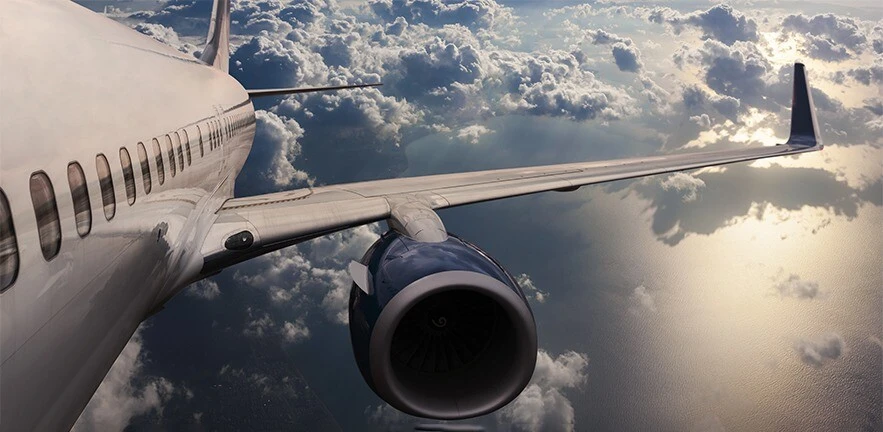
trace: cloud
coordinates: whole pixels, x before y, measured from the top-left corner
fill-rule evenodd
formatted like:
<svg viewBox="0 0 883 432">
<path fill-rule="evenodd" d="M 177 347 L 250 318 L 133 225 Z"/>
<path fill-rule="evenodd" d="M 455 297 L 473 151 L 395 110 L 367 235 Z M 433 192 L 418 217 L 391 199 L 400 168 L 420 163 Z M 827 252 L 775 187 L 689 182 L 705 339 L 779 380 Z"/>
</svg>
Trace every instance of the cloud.
<svg viewBox="0 0 883 432">
<path fill-rule="evenodd" d="M 541 290 L 535 285 L 529 275 L 523 273 L 516 277 L 516 281 L 522 289 L 528 299 L 532 299 L 540 303 L 544 303 L 548 297 L 549 293 Z"/>
<path fill-rule="evenodd" d="M 633 315 L 637 315 L 639 316 L 648 313 L 654 313 L 657 311 L 654 297 L 647 289 L 644 285 L 637 286 L 629 297 L 629 310 Z"/>
<path fill-rule="evenodd" d="M 291 343 L 299 342 L 308 339 L 310 336 L 310 331 L 304 324 L 303 320 L 298 320 L 293 323 L 288 321 L 284 322 L 281 330 L 284 340 Z"/>
<path fill-rule="evenodd" d="M 850 58 L 851 54 L 844 46 L 834 43 L 831 39 L 810 34 L 806 34 L 806 46 L 803 52 L 814 58 L 832 62 L 838 62 Z"/>
<path fill-rule="evenodd" d="M 675 190 L 682 193 L 682 202 L 693 202 L 699 198 L 699 191 L 705 188 L 705 182 L 701 179 L 687 173 L 680 172 L 672 174 L 660 182 L 660 184 L 663 190 Z"/>
<path fill-rule="evenodd" d="M 749 216 L 753 218 L 763 219 L 766 207 L 788 214 L 814 208 L 827 214 L 837 215 L 849 219 L 856 218 L 860 207 L 866 204 L 881 205 L 871 199 L 879 189 L 879 182 L 853 189 L 844 181 L 837 180 L 837 174 L 818 168 L 784 168 L 780 165 L 772 165 L 766 168 L 755 168 L 750 166 L 733 164 L 722 170 L 695 175 L 705 183 L 701 199 L 685 202 L 683 192 L 674 188 L 664 189 L 660 182 L 644 181 L 635 183 L 633 187 L 642 196 L 650 200 L 653 215 L 651 227 L 660 240 L 668 244 L 677 244 L 689 233 L 709 235 L 726 226 L 731 225 L 736 218 Z M 815 217 L 807 224 L 818 222 Z"/>
<path fill-rule="evenodd" d="M 456 137 L 462 141 L 472 144 L 478 144 L 482 136 L 494 133 L 494 130 L 490 129 L 483 125 L 471 125 L 461 129 L 457 132 Z"/>
<path fill-rule="evenodd" d="M 197 282 L 188 287 L 185 292 L 187 296 L 208 300 L 212 300 L 220 296 L 221 292 L 217 283 L 208 279 L 204 279 Z"/>
<path fill-rule="evenodd" d="M 782 19 L 782 28 L 791 32 L 826 37 L 832 44 L 841 45 L 850 50 L 860 52 L 863 44 L 867 43 L 867 38 L 857 23 L 853 18 L 827 13 L 810 17 L 800 14 L 791 14 Z"/>
<path fill-rule="evenodd" d="M 499 426 L 507 430 L 532 432 L 537 431 L 573 431 L 575 426 L 574 411 L 570 401 L 562 392 L 567 389 L 578 389 L 585 383 L 588 358 L 585 354 L 569 351 L 553 359 L 545 350 L 538 350 L 537 365 L 530 383 L 515 400 L 495 414 Z"/>
<path fill-rule="evenodd" d="M 876 62 L 870 66 L 854 68 L 847 71 L 847 75 L 856 81 L 866 86 L 877 85 L 883 85 L 883 62 L 878 58 Z"/>
<path fill-rule="evenodd" d="M 388 22 L 393 22 L 400 17 L 412 24 L 425 24 L 432 27 L 438 27 L 455 24 L 463 25 L 474 30 L 492 28 L 499 25 L 511 22 L 512 16 L 511 9 L 507 8 L 492 0 L 447 1 L 439 0 L 371 0 L 370 5 L 371 10 L 379 17 Z"/>
<path fill-rule="evenodd" d="M 730 6 L 722 4 L 714 6 L 706 11 L 698 11 L 687 14 L 683 14 L 667 7 L 658 7 L 651 10 L 646 17 L 652 22 L 670 24 L 678 31 L 684 26 L 692 26 L 702 30 L 704 39 L 713 39 L 732 46 L 736 41 L 755 41 L 759 40 L 756 22 Z"/>
<path fill-rule="evenodd" d="M 820 295 L 821 293 L 818 282 L 801 280 L 799 276 L 795 274 L 790 274 L 788 277 L 775 284 L 774 289 L 783 297 L 790 297 L 800 299 L 813 299 Z"/>
<path fill-rule="evenodd" d="M 297 246 L 284 249 L 259 257 L 239 267 L 234 275 L 236 282 L 267 291 L 270 298 L 276 305 L 287 305 L 295 310 L 286 309 L 287 314 L 293 312 L 299 317 L 317 308 L 324 311 L 324 315 L 333 323 L 344 324 L 348 323 L 348 302 L 352 281 L 346 268 L 350 260 L 359 259 L 379 237 L 379 225 L 372 224 L 324 236 Z M 264 334 L 271 325 L 262 325 L 261 319 L 272 321 L 270 316 L 251 320 L 245 331 L 253 335 Z"/>
<path fill-rule="evenodd" d="M 694 112 L 703 110 L 707 107 L 711 107 L 724 116 L 730 119 L 736 119 L 742 106 L 740 100 L 731 96 L 719 95 L 716 93 L 710 93 L 695 85 L 688 85 L 683 88 L 682 93 L 682 99 L 684 104 L 687 109 Z M 706 113 L 699 114 L 707 117 Z"/>
<path fill-rule="evenodd" d="M 514 52 L 498 53 L 492 57 L 503 76 L 502 81 L 508 85 L 511 93 L 501 101 L 501 108 L 505 111 L 566 118 L 574 120 L 590 120 L 598 118 L 606 120 L 617 120 L 637 114 L 638 110 L 634 100 L 626 91 L 605 83 L 597 79 L 593 73 L 583 69 L 577 56 L 570 52 L 552 50 L 547 53 L 535 55 Z"/>
<path fill-rule="evenodd" d="M 612 51 L 615 62 L 619 70 L 629 72 L 638 72 L 643 66 L 638 49 L 633 45 L 629 45 L 619 42 L 612 45 Z"/>
<path fill-rule="evenodd" d="M 170 0 L 162 4 L 162 7 L 156 10 L 140 11 L 133 14 L 127 18 L 150 23 L 160 24 L 169 28 L 174 28 L 177 33 L 189 36 L 199 36 L 204 37 L 208 32 L 209 18 L 213 7 L 212 2 L 193 0 Z"/>
<path fill-rule="evenodd" d="M 246 322 L 243 332 L 244 335 L 252 337 L 261 338 L 265 336 L 276 325 L 268 313 L 265 312 L 261 315 L 254 317 L 252 308 L 250 306 L 247 310 L 248 314 L 250 320 Z"/>
<path fill-rule="evenodd" d="M 798 341 L 794 347 L 803 363 L 814 367 L 819 368 L 839 358 L 844 353 L 845 345 L 843 338 L 839 335 L 835 333 L 828 333 L 813 339 L 806 339 Z"/>
<path fill-rule="evenodd" d="M 163 406 L 176 394 L 176 388 L 170 381 L 162 377 L 145 376 L 144 371 L 147 354 L 143 349 L 142 327 L 138 328 L 119 355 L 73 427 L 73 431 L 106 430 L 124 430 L 134 417 L 150 413 L 162 416 Z"/>
<path fill-rule="evenodd" d="M 249 156 L 249 163 L 244 167 L 236 188 L 249 190 L 250 194 L 271 192 L 280 189 L 289 189 L 293 186 L 312 182 L 308 173 L 295 167 L 302 152 L 300 141 L 304 135 L 304 129 L 294 120 L 266 111 L 259 110 L 255 112 L 256 130 L 253 146 L 253 150 Z"/>
<path fill-rule="evenodd" d="M 149 23 L 138 23 L 133 28 L 137 31 L 154 39 L 162 43 L 172 46 L 182 52 L 189 53 L 193 53 L 199 49 L 194 45 L 181 41 L 174 29 L 159 24 Z"/>
<path fill-rule="evenodd" d="M 592 44 L 599 45 L 607 45 L 619 42 L 630 46 L 633 42 L 631 38 L 622 37 L 612 33 L 610 33 L 602 29 L 598 29 L 596 30 L 589 30 L 585 32 L 585 36 L 590 40 Z"/>
</svg>

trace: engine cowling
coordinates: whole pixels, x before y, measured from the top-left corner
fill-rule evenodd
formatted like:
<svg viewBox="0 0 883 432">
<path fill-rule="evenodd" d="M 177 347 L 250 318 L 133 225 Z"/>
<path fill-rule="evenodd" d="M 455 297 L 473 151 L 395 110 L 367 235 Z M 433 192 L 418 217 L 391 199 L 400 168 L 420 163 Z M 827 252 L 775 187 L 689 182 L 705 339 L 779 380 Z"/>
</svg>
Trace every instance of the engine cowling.
<svg viewBox="0 0 883 432">
<path fill-rule="evenodd" d="M 375 393 L 395 408 L 413 415 L 439 419 L 462 419 L 489 413 L 512 401 L 527 385 L 535 368 L 537 343 L 535 322 L 527 301 L 518 284 L 494 259 L 473 245 L 452 235 L 442 242 L 420 242 L 391 230 L 381 237 L 366 253 L 360 262 L 368 269 L 368 286 L 361 289 L 354 283 L 350 294 L 349 323 L 355 357 L 363 377 Z"/>
</svg>

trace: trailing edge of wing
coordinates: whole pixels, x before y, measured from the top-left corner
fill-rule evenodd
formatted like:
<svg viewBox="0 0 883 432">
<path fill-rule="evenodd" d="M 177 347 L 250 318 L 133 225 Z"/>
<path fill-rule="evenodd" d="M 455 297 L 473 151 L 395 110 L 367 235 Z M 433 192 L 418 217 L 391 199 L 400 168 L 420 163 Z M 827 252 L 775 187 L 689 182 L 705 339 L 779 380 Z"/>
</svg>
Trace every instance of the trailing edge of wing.
<svg viewBox="0 0 883 432">
<path fill-rule="evenodd" d="M 383 83 L 371 83 L 367 84 L 360 84 L 322 87 L 304 88 L 282 88 L 270 89 L 248 90 L 247 91 L 250 98 L 274 96 L 292 94 L 311 93 L 315 92 L 332 91 L 346 89 L 373 87 L 381 86 Z"/>
<path fill-rule="evenodd" d="M 786 143 L 773 146 L 750 147 L 733 150 L 681 153 L 612 160 L 389 179 L 302 189 L 256 196 L 230 199 L 217 211 L 218 217 L 208 233 L 202 248 L 204 260 L 203 275 L 212 274 L 227 266 L 303 241 L 340 230 L 390 218 L 396 206 L 403 202 L 419 203 L 431 209 L 438 209 L 553 190 L 572 191 L 581 186 L 638 177 L 815 151 L 821 149 L 811 97 L 803 65 L 797 64 L 795 69 L 791 135 Z M 254 241 L 245 248 L 229 248 L 224 245 L 232 236 L 242 235 L 246 231 L 254 235 Z"/>
</svg>

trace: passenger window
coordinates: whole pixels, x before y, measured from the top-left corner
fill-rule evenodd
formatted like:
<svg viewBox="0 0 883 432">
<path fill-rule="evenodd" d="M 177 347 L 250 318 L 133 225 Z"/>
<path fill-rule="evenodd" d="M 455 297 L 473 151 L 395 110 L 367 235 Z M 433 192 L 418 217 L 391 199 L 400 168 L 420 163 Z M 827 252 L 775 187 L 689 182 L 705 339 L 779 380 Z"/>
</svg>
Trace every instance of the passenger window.
<svg viewBox="0 0 883 432">
<path fill-rule="evenodd" d="M 186 156 L 187 165 L 190 166 L 192 163 L 191 148 L 190 143 L 189 136 L 186 130 L 187 129 L 182 129 L 184 145 Z"/>
<path fill-rule="evenodd" d="M 184 169 L 184 157 L 181 144 L 180 135 L 178 132 L 175 132 L 173 136 L 178 160 L 179 170 L 182 173 Z"/>
<path fill-rule="evenodd" d="M 114 217 L 116 208 L 115 197 L 115 192 L 113 186 L 113 182 L 109 164 L 106 157 L 102 154 L 98 154 L 96 157 L 96 166 L 99 179 L 99 184 L 101 192 L 105 217 L 109 221 Z"/>
<path fill-rule="evenodd" d="M 162 185 L 165 179 L 165 174 L 163 161 L 162 152 L 158 139 L 154 138 L 153 137 L 152 142 L 153 151 L 157 168 L 158 180 L 159 184 Z"/>
<path fill-rule="evenodd" d="M 171 177 L 175 177 L 176 173 L 175 156 L 170 136 L 168 134 L 164 136 L 165 138 L 168 157 L 170 169 Z"/>
<path fill-rule="evenodd" d="M 136 188 L 133 170 L 130 155 L 128 151 L 124 146 L 120 150 L 120 156 L 121 166 L 124 178 L 126 197 L 127 195 L 127 201 L 129 205 L 134 205 L 136 198 Z"/>
<path fill-rule="evenodd" d="M 92 217 L 90 201 L 85 175 L 79 163 L 75 162 L 71 162 L 68 166 L 68 172 L 67 172 L 75 216 L 75 220 L 78 234 L 80 237 L 84 237 L 90 232 L 92 223 Z"/>
<path fill-rule="evenodd" d="M 61 242 L 61 232 L 58 211 L 53 187 L 50 180 L 43 171 L 32 174 L 30 181 L 30 192 L 35 212 L 41 249 L 44 259 L 48 261 L 52 259 L 59 253 Z"/>
<path fill-rule="evenodd" d="M 200 125 L 196 125 L 198 138 L 199 138 L 199 143 L 200 157 L 204 157 L 204 148 L 202 130 L 199 126 Z"/>
<path fill-rule="evenodd" d="M 4 192 L 0 188 L 0 294 L 11 286 L 15 281 L 17 276 L 19 265 L 19 257 L 16 236 L 12 219 L 12 214 Z"/>
<path fill-rule="evenodd" d="M 152 188 L 152 181 L 148 156 L 145 147 L 140 141 L 137 145 L 137 150 L 140 162 L 145 194 L 146 195 L 150 193 Z"/>
</svg>

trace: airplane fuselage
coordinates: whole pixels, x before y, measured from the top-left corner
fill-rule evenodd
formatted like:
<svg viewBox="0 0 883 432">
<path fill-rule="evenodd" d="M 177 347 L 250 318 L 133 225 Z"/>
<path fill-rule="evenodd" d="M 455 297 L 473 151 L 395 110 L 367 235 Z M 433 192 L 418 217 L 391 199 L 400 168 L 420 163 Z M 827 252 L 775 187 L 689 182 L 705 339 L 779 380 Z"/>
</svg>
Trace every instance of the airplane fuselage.
<svg viewBox="0 0 883 432">
<path fill-rule="evenodd" d="M 254 111 L 245 89 L 230 75 L 70 2 L 32 2 L 11 0 L 0 9 L 0 44 L 3 64 L 0 82 L 0 189 L 7 198 L 14 226 L 18 260 L 16 280 L 0 294 L 0 424 L 3 430 L 56 430 L 70 427 L 140 322 L 186 285 L 202 277 L 201 246 L 221 204 L 232 196 L 234 182 L 251 148 L 254 132 Z M 60 228 L 60 245 L 50 222 L 38 224 L 32 188 L 46 184 L 33 177 L 50 180 Z M 85 176 L 89 212 L 75 202 L 70 172 L 78 167 Z M 104 158 L 108 161 L 112 186 L 110 196 L 99 182 Z M 131 172 L 126 174 L 125 159 L 131 159 Z"/>
</svg>

